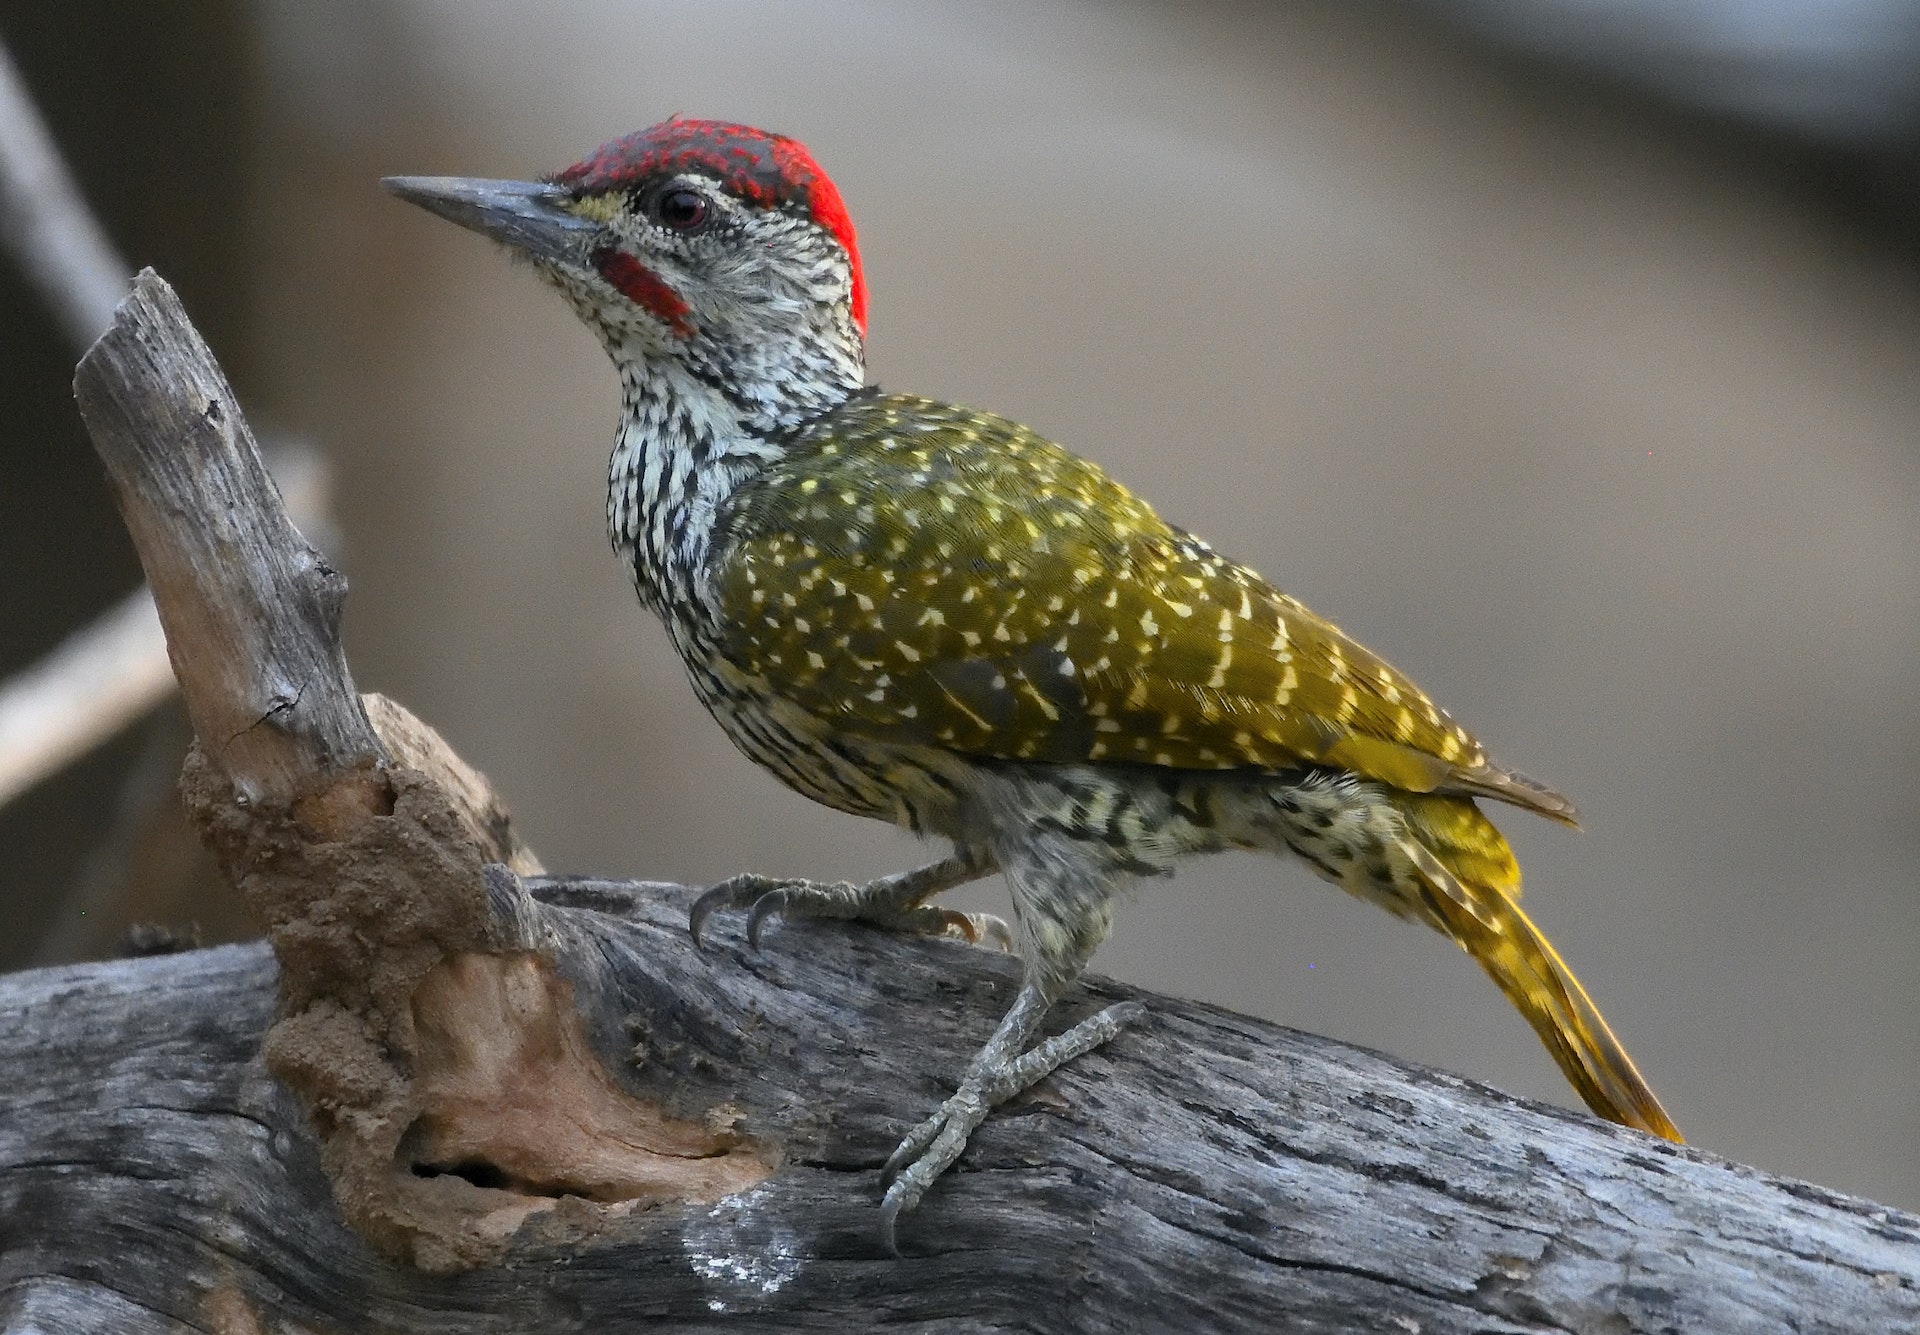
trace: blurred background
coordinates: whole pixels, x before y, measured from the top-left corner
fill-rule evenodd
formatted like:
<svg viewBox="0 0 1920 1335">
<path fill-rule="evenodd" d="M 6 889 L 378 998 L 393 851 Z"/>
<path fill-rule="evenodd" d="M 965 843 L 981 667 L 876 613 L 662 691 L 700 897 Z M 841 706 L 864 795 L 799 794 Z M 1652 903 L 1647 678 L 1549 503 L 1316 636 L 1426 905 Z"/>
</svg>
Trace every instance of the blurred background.
<svg viewBox="0 0 1920 1335">
<path fill-rule="evenodd" d="M 1585 833 L 1502 813 L 1529 875 L 1529 908 L 1580 973 L 1692 1141 L 1712 1152 L 1920 1209 L 1920 24 L 1914 0 L 1326 0 L 1289 4 L 557 2 L 0 0 L 0 33 L 120 252 L 175 282 L 262 431 L 314 441 L 332 476 L 327 543 L 353 580 L 346 631 L 358 681 L 408 704 L 494 779 L 549 868 L 707 883 L 742 869 L 854 878 L 898 870 L 924 855 L 904 834 L 811 806 L 739 757 L 694 702 L 661 631 L 638 607 L 602 535 L 603 469 L 619 399 L 602 353 L 557 298 L 483 242 L 382 194 L 383 173 L 534 176 L 671 112 L 753 121 L 804 139 L 835 175 L 859 224 L 873 296 L 871 375 L 881 384 L 996 409 L 1075 447 L 1408 671 L 1508 762 L 1574 796 Z M 1223 857 L 1146 888 L 1096 962 L 1103 972 L 1461 1071 L 1522 1095 L 1572 1102 L 1554 1065 L 1489 982 L 1438 937 L 1346 900 L 1293 864 Z M 179 818 L 172 788 L 187 729 L 169 705 L 0 809 L 0 968 L 114 954 L 135 922 L 210 942 L 252 934 Z M 140 581 L 68 391 L 75 348 L 8 262 L 0 271 L 0 681 L 31 666 Z M 997 881 L 957 902 L 1006 911 Z"/>
</svg>

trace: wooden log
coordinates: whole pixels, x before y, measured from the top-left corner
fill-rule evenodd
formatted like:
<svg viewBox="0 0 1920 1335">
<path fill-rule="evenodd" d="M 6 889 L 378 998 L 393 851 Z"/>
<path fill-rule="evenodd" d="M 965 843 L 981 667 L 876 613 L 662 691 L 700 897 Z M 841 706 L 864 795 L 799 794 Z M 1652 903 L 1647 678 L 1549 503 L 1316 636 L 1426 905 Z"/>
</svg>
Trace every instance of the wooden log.
<svg viewBox="0 0 1920 1335">
<path fill-rule="evenodd" d="M 655 885 L 533 880 L 537 903 L 496 872 L 496 908 L 529 924 L 580 1006 L 593 1047 L 616 1085 L 769 1166 L 761 1180 L 702 1204 L 640 1195 L 604 1157 L 536 1180 L 477 1123 L 414 1139 L 394 1168 L 515 1230 L 496 1262 L 448 1276 L 383 1256 L 337 1210 L 301 1100 L 267 1074 L 257 1050 L 275 1009 L 275 968 L 263 947 L 232 947 L 149 960 L 45 970 L 0 979 L 0 1059 L 13 1091 L 0 1107 L 0 1325 L 7 1330 L 313 1330 L 522 1332 L 657 1329 L 1193 1330 L 1359 1332 L 1894 1332 L 1920 1329 L 1920 1219 L 1367 1052 L 1191 1003 L 1150 996 L 1147 1020 L 987 1121 L 961 1162 L 901 1224 L 902 1260 L 888 1258 L 877 1239 L 878 1167 L 901 1132 L 939 1099 L 1018 983 L 1014 960 L 983 949 L 823 924 L 780 924 L 755 954 L 731 920 L 698 952 L 684 929 L 691 890 Z M 1095 979 L 1067 998 L 1060 1023 L 1134 992 Z M 720 1155 L 682 1160 L 686 1176 L 712 1172 Z M 494 1020 L 468 1016 L 477 1042 Z"/>
</svg>

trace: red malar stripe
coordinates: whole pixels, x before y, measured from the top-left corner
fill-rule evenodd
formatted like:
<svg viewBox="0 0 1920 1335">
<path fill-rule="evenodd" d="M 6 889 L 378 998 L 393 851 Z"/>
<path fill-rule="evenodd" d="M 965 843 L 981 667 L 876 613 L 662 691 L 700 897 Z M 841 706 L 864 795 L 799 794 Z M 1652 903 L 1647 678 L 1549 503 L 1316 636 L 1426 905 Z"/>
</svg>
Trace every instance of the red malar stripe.
<svg viewBox="0 0 1920 1335">
<path fill-rule="evenodd" d="M 636 304 L 655 315 L 682 337 L 691 336 L 693 329 L 688 317 L 691 309 L 685 299 L 657 275 L 625 251 L 605 247 L 592 255 L 595 267 L 604 279 Z"/>
</svg>

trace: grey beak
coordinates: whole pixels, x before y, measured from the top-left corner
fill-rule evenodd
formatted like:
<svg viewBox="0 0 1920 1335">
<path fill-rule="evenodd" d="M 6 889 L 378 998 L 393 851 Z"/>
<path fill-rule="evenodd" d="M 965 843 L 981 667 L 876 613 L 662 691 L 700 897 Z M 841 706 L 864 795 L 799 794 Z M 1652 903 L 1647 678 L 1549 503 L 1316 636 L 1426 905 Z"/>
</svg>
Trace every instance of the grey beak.
<svg viewBox="0 0 1920 1335">
<path fill-rule="evenodd" d="M 508 245 L 538 260 L 581 268 L 588 267 L 592 242 L 601 230 L 598 224 L 575 215 L 562 206 L 569 197 L 562 189 L 544 183 L 453 177 L 388 177 L 381 182 L 389 191 L 442 217 Z"/>
</svg>

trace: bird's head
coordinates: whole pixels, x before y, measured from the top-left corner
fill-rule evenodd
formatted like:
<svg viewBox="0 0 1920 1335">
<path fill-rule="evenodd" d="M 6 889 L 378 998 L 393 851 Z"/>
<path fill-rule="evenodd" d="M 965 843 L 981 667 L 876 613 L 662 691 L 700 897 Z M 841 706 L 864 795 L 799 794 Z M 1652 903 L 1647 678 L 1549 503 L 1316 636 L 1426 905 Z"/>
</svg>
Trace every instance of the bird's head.
<svg viewBox="0 0 1920 1335">
<path fill-rule="evenodd" d="M 854 228 L 838 191 L 805 147 L 795 140 L 738 124 L 675 118 L 603 145 L 573 166 L 538 182 L 441 177 L 394 177 L 384 183 L 402 198 L 501 242 L 526 257 L 561 289 L 623 370 L 714 386 L 752 418 L 772 424 L 809 415 L 844 397 L 863 380 L 866 298 Z"/>
</svg>

